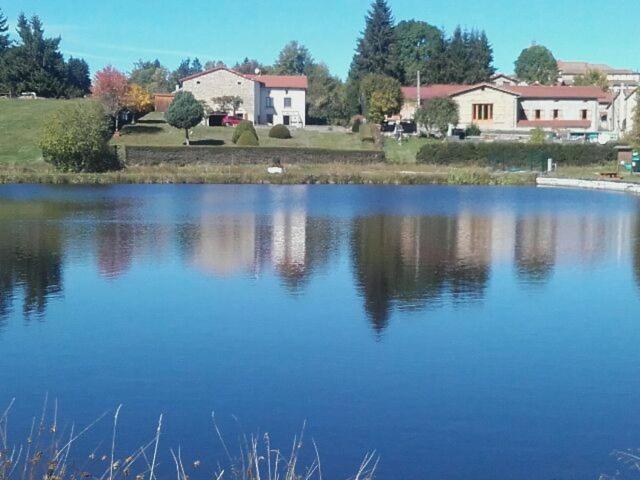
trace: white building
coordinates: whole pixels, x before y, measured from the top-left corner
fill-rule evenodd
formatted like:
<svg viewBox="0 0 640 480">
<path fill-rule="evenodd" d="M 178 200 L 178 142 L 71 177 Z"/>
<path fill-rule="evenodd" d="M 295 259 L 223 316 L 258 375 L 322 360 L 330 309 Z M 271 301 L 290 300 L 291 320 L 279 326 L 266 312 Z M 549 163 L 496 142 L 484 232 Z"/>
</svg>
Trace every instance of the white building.
<svg viewBox="0 0 640 480">
<path fill-rule="evenodd" d="M 585 62 L 567 61 L 557 61 L 559 76 L 558 83 L 566 85 L 573 85 L 576 76 L 580 75 L 584 75 L 589 71 L 599 71 L 606 74 L 610 85 L 614 91 L 631 87 L 636 87 L 640 86 L 640 73 L 630 69 L 617 69 L 605 64 L 593 64 Z"/>
<path fill-rule="evenodd" d="M 191 92 L 197 100 L 205 102 L 209 108 L 209 114 L 205 121 L 210 126 L 220 125 L 223 117 L 232 114 L 258 124 L 282 124 L 297 127 L 304 127 L 306 123 L 306 94 L 308 83 L 306 76 L 256 75 L 243 74 L 226 68 L 216 68 L 183 78 L 180 82 L 179 90 Z M 221 105 L 218 98 L 225 97 L 240 97 L 241 105 L 233 112 L 230 107 Z"/>
</svg>

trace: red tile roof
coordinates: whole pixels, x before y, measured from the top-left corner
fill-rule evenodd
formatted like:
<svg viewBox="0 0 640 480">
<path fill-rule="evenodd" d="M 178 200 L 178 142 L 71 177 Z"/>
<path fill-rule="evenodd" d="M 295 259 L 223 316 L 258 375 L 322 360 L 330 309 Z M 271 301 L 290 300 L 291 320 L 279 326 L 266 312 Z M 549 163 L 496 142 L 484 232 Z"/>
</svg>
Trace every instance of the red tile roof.
<svg viewBox="0 0 640 480">
<path fill-rule="evenodd" d="M 234 70 L 222 67 L 218 67 L 216 68 L 197 73 L 180 79 L 181 82 L 197 78 L 214 72 L 220 70 L 224 70 L 252 81 L 256 81 L 264 85 L 268 88 L 280 88 L 303 89 L 308 89 L 308 81 L 306 76 L 265 75 L 243 74 Z"/>
<path fill-rule="evenodd" d="M 598 87 L 592 86 L 586 86 L 582 87 L 574 86 L 553 86 L 532 85 L 528 86 L 506 86 L 502 88 L 512 91 L 524 98 L 550 99 L 591 99 L 606 100 L 608 94 Z"/>
<path fill-rule="evenodd" d="M 306 76 L 278 75 L 264 75 L 245 75 L 245 77 L 259 82 L 266 86 L 268 88 L 280 88 L 303 89 L 308 89 L 308 80 Z"/>
<path fill-rule="evenodd" d="M 435 84 L 431 85 L 420 86 L 420 94 L 421 100 L 448 96 L 469 87 L 466 85 L 444 84 Z M 416 100 L 417 96 L 417 86 L 409 86 L 407 87 L 402 87 L 402 92 L 405 99 L 410 100 Z"/>
<path fill-rule="evenodd" d="M 591 127 L 591 121 L 587 120 L 519 120 L 517 124 L 519 128 L 520 127 L 529 127 L 552 128 L 587 128 Z"/>
</svg>

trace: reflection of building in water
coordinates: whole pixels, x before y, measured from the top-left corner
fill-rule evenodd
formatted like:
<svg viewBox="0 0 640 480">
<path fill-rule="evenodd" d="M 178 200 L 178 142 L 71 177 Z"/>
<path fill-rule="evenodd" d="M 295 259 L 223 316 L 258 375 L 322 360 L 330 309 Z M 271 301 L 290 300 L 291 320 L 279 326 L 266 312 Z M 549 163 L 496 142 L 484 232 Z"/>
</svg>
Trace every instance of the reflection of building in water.
<svg viewBox="0 0 640 480">
<path fill-rule="evenodd" d="M 489 275 L 491 240 L 490 220 L 480 217 L 399 217 L 375 216 L 359 218 L 354 222 L 352 240 L 352 253 L 355 273 L 365 304 L 365 308 L 377 332 L 385 328 L 392 308 L 419 308 L 442 301 L 448 296 L 455 302 L 464 302 L 482 297 Z"/>
<path fill-rule="evenodd" d="M 221 216 L 204 217 L 198 226 L 196 236 L 191 247 L 190 258 L 192 263 L 204 271 L 221 276 L 227 276 L 242 272 L 253 272 L 256 265 L 256 215 L 246 214 L 247 215 Z"/>
<path fill-rule="evenodd" d="M 306 223 L 306 215 L 304 211 L 294 211 L 292 212 L 280 211 L 275 213 L 273 217 L 272 238 L 271 256 L 274 267 L 285 277 L 300 277 L 304 275 L 306 264 L 306 244 L 307 240 Z"/>
<path fill-rule="evenodd" d="M 542 216 L 531 216 L 518 218 L 515 227 L 515 260 L 519 276 L 525 280 L 532 281 L 543 281 L 549 277 L 554 267 L 556 256 L 557 228 L 557 217 L 551 214 Z"/>
</svg>

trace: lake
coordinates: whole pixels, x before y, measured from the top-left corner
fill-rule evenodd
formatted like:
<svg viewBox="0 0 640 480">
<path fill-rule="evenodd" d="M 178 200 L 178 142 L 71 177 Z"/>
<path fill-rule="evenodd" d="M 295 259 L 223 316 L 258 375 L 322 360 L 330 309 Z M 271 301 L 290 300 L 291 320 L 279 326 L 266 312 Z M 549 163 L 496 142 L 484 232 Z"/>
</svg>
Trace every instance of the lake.
<svg viewBox="0 0 640 480">
<path fill-rule="evenodd" d="M 365 452 L 375 450 L 380 457 L 378 473 L 382 479 L 583 479 L 627 469 L 611 456 L 612 450 L 640 447 L 640 199 L 622 194 L 527 187 L 263 186 L 48 186 L 0 185 L 0 410 L 16 397 L 9 422 L 15 443 L 26 437 L 33 417 L 40 417 L 46 393 L 50 412 L 57 399 L 59 424 L 84 426 L 101 413 L 123 403 L 118 431 L 118 449 L 134 448 L 153 437 L 160 412 L 164 414 L 161 471 L 173 472 L 167 449 L 180 447 L 185 459 L 203 462 L 193 478 L 209 478 L 223 452 L 211 422 L 212 410 L 232 449 L 242 434 L 269 432 L 272 443 L 286 450 L 305 422 L 306 450 L 316 441 L 326 479 L 352 476 Z M 108 448 L 111 419 L 90 432 L 75 454 Z"/>
</svg>

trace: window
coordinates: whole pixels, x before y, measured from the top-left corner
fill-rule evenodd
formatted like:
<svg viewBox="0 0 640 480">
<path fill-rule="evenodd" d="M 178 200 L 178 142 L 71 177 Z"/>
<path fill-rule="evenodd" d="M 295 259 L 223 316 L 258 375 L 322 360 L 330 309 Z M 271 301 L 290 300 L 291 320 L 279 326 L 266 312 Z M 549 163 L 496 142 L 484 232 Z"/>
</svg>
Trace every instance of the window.
<svg viewBox="0 0 640 480">
<path fill-rule="evenodd" d="M 273 114 L 267 114 L 266 116 L 268 125 L 269 124 L 273 124 L 274 116 Z"/>
<path fill-rule="evenodd" d="M 292 101 L 291 97 L 284 97 L 284 108 L 291 108 L 292 102 Z"/>
<path fill-rule="evenodd" d="M 588 110 L 584 109 L 581 112 L 581 119 L 583 120 L 587 120 L 588 118 Z"/>
<path fill-rule="evenodd" d="M 556 120 L 560 118 L 560 113 L 558 109 L 554 109 L 553 112 L 553 119 Z"/>
<path fill-rule="evenodd" d="M 542 117 L 542 113 L 540 109 L 536 109 L 534 115 L 536 120 L 540 120 Z"/>
<path fill-rule="evenodd" d="M 473 104 L 473 120 L 493 120 L 493 104 Z"/>
<path fill-rule="evenodd" d="M 266 106 L 269 107 L 273 107 L 273 98 L 269 96 L 270 97 L 266 97 Z"/>
</svg>

